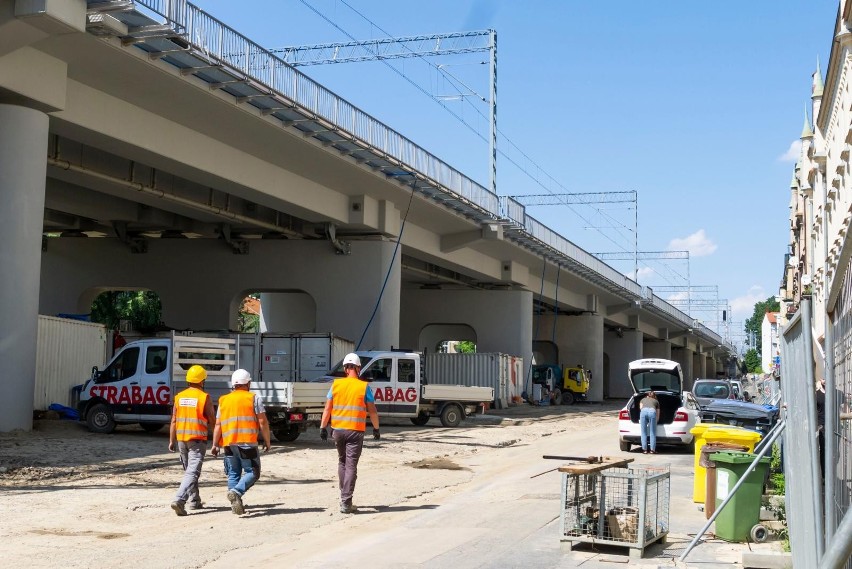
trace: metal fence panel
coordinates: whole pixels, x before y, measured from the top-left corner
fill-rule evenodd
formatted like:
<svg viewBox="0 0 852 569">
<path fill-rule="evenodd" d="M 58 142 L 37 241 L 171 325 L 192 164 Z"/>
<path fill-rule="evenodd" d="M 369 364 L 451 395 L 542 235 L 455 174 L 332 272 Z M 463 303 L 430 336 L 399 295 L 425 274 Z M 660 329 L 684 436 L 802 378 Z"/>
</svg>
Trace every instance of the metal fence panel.
<svg viewBox="0 0 852 569">
<path fill-rule="evenodd" d="M 820 488 L 820 481 L 813 468 L 812 449 L 816 443 L 814 418 L 806 402 L 813 401 L 813 365 L 810 332 L 810 300 L 802 300 L 802 309 L 784 328 L 781 337 L 781 376 L 783 400 L 787 405 L 786 416 L 788 426 L 783 436 L 783 455 L 785 478 L 787 519 L 794 567 L 814 567 L 819 556 L 819 543 L 822 539 L 820 501 L 814 499 L 813 488 Z"/>
<path fill-rule="evenodd" d="M 833 326 L 834 373 L 836 406 L 840 413 L 849 413 L 852 408 L 852 345 L 852 273 L 847 266 L 843 279 L 843 284 L 835 306 Z M 849 511 L 852 500 L 852 426 L 847 419 L 831 425 L 826 424 L 825 445 L 833 445 L 835 465 L 826 467 L 826 476 L 834 476 L 834 494 L 830 501 L 833 510 L 828 518 L 832 524 L 838 524 L 846 517 L 850 516 Z M 852 567 L 852 563 L 847 558 L 845 567 Z M 832 543 L 839 536 L 833 532 Z M 832 548 L 839 544 L 829 543 L 827 547 Z"/>
</svg>

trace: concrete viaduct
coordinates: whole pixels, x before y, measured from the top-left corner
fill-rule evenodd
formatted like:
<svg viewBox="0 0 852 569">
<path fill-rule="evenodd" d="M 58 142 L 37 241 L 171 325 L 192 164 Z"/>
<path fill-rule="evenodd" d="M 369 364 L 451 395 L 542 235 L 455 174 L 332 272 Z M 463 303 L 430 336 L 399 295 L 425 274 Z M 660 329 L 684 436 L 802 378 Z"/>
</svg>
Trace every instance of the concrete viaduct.
<svg viewBox="0 0 852 569">
<path fill-rule="evenodd" d="M 31 428 L 37 315 L 90 311 L 92 299 L 105 290 L 154 290 L 161 296 L 164 323 L 175 328 L 235 329 L 239 303 L 248 292 L 261 292 L 265 326 L 279 332 L 331 332 L 361 342 L 361 348 L 400 346 L 432 350 L 441 339 L 473 339 L 480 351 L 497 351 L 568 364 L 581 363 L 593 371 L 592 400 L 630 395 L 625 364 L 642 356 L 679 360 L 687 378 L 711 376 L 728 364 L 733 350 L 719 336 L 529 216 L 516 201 L 502 199 L 184 0 L 0 0 L 0 347 L 4 396 L 0 401 L 0 431 Z"/>
</svg>

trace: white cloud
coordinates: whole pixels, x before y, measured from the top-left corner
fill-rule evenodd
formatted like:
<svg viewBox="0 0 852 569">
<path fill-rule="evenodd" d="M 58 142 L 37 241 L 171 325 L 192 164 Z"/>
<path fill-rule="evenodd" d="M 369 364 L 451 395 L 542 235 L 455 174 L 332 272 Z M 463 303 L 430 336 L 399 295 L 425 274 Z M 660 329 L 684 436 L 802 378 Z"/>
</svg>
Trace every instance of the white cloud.
<svg viewBox="0 0 852 569">
<path fill-rule="evenodd" d="M 701 229 L 696 232 L 684 238 L 676 238 L 671 240 L 668 246 L 668 250 L 674 251 L 683 250 L 689 251 L 691 258 L 696 257 L 700 257 L 710 255 L 716 251 L 717 246 L 712 240 L 707 237 L 704 229 Z"/>
<path fill-rule="evenodd" d="M 665 299 L 670 302 L 683 300 L 687 300 L 688 296 L 687 292 L 679 292 L 671 294 Z"/>
<path fill-rule="evenodd" d="M 778 157 L 777 160 L 783 162 L 796 162 L 800 158 L 801 154 L 801 139 L 795 139 L 790 145 L 790 146 L 786 152 Z"/>
<path fill-rule="evenodd" d="M 760 285 L 752 285 L 746 294 L 735 298 L 730 301 L 731 308 L 733 313 L 734 320 L 738 320 L 744 321 L 752 316 L 754 311 L 754 305 L 758 302 L 765 301 L 769 296 Z"/>
<path fill-rule="evenodd" d="M 648 267 L 639 267 L 637 278 L 633 278 L 637 282 L 642 281 L 646 281 L 656 273 L 652 268 Z M 634 273 L 632 270 L 629 274 L 629 276 L 633 277 Z"/>
</svg>

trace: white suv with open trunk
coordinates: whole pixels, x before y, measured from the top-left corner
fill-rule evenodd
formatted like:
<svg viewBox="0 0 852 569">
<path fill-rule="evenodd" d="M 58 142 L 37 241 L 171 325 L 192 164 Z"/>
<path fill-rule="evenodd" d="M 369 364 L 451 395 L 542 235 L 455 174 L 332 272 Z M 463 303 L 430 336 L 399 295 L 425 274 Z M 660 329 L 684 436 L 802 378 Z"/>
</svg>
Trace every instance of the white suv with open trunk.
<svg viewBox="0 0 852 569">
<path fill-rule="evenodd" d="M 694 436 L 689 432 L 700 420 L 699 405 L 690 392 L 683 391 L 683 375 L 679 364 L 673 361 L 655 358 L 632 361 L 628 366 L 628 376 L 633 387 L 634 394 L 619 414 L 619 446 L 622 451 L 629 451 L 632 445 L 641 445 L 639 417 L 639 403 L 651 389 L 655 392 L 660 405 L 660 412 L 657 424 L 656 437 L 657 445 L 693 445 Z"/>
</svg>

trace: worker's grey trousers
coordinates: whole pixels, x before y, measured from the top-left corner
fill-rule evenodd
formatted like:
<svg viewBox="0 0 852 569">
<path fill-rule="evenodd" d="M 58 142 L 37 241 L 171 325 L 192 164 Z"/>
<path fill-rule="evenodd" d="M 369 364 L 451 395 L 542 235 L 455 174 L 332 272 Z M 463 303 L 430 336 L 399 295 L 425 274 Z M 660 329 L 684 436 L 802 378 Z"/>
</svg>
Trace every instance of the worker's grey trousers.
<svg viewBox="0 0 852 569">
<path fill-rule="evenodd" d="M 188 500 L 199 505 L 201 502 L 198 485 L 198 480 L 200 476 L 207 445 L 207 440 L 193 440 L 188 442 L 178 441 L 178 449 L 180 456 L 181 463 L 185 471 L 183 479 L 174 500 L 183 504 Z"/>
<path fill-rule="evenodd" d="M 357 467 L 363 447 L 364 432 L 342 429 L 335 429 L 332 436 L 335 442 L 338 454 L 338 471 L 340 494 L 340 501 L 342 506 L 351 506 L 357 477 Z"/>
</svg>

